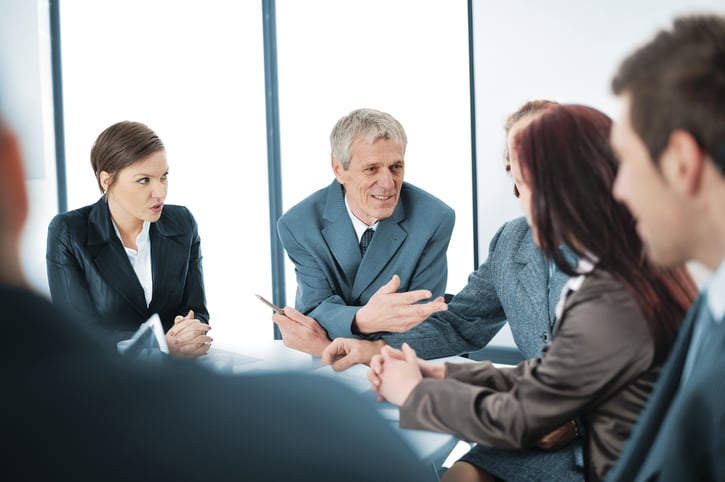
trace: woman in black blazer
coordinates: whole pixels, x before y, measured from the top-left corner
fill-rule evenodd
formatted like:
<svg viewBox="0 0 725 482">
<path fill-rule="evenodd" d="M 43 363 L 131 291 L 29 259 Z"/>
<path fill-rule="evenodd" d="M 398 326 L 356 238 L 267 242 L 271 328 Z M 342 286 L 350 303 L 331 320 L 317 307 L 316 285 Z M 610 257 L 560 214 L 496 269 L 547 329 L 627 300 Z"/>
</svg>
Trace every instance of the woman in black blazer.
<svg viewBox="0 0 725 482">
<path fill-rule="evenodd" d="M 199 235 L 196 222 L 188 209 L 182 206 L 164 205 L 168 184 L 168 165 L 164 144 L 153 131 L 141 123 L 125 121 L 112 125 L 99 135 L 91 151 L 91 163 L 103 196 L 95 204 L 55 216 L 49 226 L 46 257 L 50 292 L 54 302 L 95 321 L 111 335 L 113 342 L 129 338 L 140 325 L 156 312 L 160 317 L 171 354 L 180 357 L 195 357 L 207 353 L 212 339 L 207 336 L 209 315 L 206 306 Z"/>
</svg>

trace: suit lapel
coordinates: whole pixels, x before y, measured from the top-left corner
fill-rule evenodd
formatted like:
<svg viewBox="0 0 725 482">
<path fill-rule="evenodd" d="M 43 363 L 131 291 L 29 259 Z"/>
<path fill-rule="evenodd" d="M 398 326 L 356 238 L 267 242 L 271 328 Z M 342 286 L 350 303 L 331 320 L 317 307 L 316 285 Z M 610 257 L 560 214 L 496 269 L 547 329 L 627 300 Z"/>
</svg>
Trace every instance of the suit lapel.
<svg viewBox="0 0 725 482">
<path fill-rule="evenodd" d="M 96 250 L 94 262 L 109 286 L 119 293 L 128 303 L 135 310 L 142 316 L 146 316 L 146 311 L 141 309 L 146 306 L 144 293 L 121 242 L 115 232 L 105 200 L 101 199 L 94 206 L 89 214 L 88 239 L 89 250 Z"/>
<path fill-rule="evenodd" d="M 188 260 L 188 251 L 179 238 L 185 236 L 183 229 L 171 216 L 163 216 L 156 222 L 151 224 L 150 231 L 153 289 L 152 299 L 149 308 L 154 308 L 157 303 L 165 299 L 165 295 L 171 291 L 170 287 L 184 282 L 179 277 L 178 269 L 180 260 Z"/>
<path fill-rule="evenodd" d="M 345 278 L 350 287 L 351 299 L 357 299 L 375 280 L 401 246 L 407 236 L 406 231 L 398 225 L 406 218 L 404 206 L 399 202 L 391 218 L 381 220 L 363 261 L 360 251 L 357 237 L 344 202 L 344 192 L 342 186 L 334 180 L 328 189 L 324 217 L 328 223 L 321 233 L 338 265 L 345 274 Z"/>
<path fill-rule="evenodd" d="M 666 453 L 669 436 L 679 436 L 679 434 L 667 434 L 667 418 L 677 397 L 679 391 L 683 368 L 687 357 L 696 319 L 700 316 L 701 310 L 707 309 L 704 302 L 705 296 L 701 294 L 693 304 L 687 314 L 680 328 L 675 342 L 669 354 L 661 374 L 644 410 L 640 416 L 628 444 L 623 452 L 622 465 L 622 472 L 628 477 L 638 466 L 642 467 L 637 480 L 648 480 L 659 472 L 664 462 L 663 457 Z"/>
<path fill-rule="evenodd" d="M 515 256 L 515 266 L 520 268 L 517 276 L 520 282 L 524 287 L 530 301 L 530 305 L 536 312 L 537 319 L 548 319 L 550 327 L 553 320 L 553 311 L 559 298 L 557 293 L 552 304 L 547 284 L 541 284 L 548 279 L 547 267 L 544 258 L 535 246 L 534 242 L 522 242 Z M 525 236 L 531 236 L 530 230 Z"/>
<path fill-rule="evenodd" d="M 321 234 L 337 264 L 345 275 L 345 279 L 349 287 L 353 285 L 361 260 L 361 256 L 355 232 L 345 206 L 342 186 L 335 181 L 328 187 L 326 203 L 323 215 L 328 224 L 322 229 Z"/>
<path fill-rule="evenodd" d="M 701 294 L 693 304 L 687 314 L 681 325 L 677 338 L 669 354 L 668 358 L 672 358 L 668 364 L 671 365 L 670 374 L 667 381 L 672 382 L 674 387 L 679 386 L 682 373 L 687 356 L 694 328 L 695 322 L 701 314 L 702 310 L 707 309 L 705 301 L 706 297 Z"/>
<path fill-rule="evenodd" d="M 380 221 L 365 256 L 360 264 L 351 294 L 352 299 L 357 299 L 378 277 L 388 263 L 392 260 L 407 236 L 406 232 L 398 223 L 404 219 L 404 209 L 400 203 L 393 216 Z"/>
</svg>

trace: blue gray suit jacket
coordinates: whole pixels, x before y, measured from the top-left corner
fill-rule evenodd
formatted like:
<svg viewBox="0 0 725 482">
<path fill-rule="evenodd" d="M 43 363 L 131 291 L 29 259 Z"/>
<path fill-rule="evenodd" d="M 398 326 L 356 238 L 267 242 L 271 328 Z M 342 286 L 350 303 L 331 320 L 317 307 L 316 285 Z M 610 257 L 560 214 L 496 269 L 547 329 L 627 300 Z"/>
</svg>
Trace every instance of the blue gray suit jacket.
<svg viewBox="0 0 725 482">
<path fill-rule="evenodd" d="M 444 295 L 447 281 L 447 263 L 446 254 L 455 221 L 455 212 L 439 199 L 408 183 L 403 184 L 398 204 L 392 216 L 380 221 L 364 258 L 360 254 L 359 243 L 344 201 L 344 189 L 334 180 L 329 186 L 316 192 L 290 209 L 278 220 L 277 227 L 280 240 L 295 268 L 297 283 L 295 306 L 298 310 L 316 319 L 326 330 L 330 339 L 341 337 L 360 337 L 351 330 L 356 311 L 368 302 L 375 292 L 396 274 L 401 278 L 400 292 L 421 289 L 429 289 L 434 297 Z"/>
<path fill-rule="evenodd" d="M 611 481 L 721 481 L 725 480 L 725 368 L 725 321 L 715 324 L 715 330 L 708 333 L 706 341 L 701 347 L 697 362 L 687 382 L 681 387 L 681 377 L 689 349 L 696 319 L 709 310 L 706 304 L 706 296 L 701 295 L 689 311 L 653 392 L 617 462 L 604 480 Z"/>
<path fill-rule="evenodd" d="M 516 345 L 526 358 L 537 358 L 550 338 L 555 317 L 555 308 L 568 276 L 555 268 L 549 281 L 549 265 L 533 241 L 531 231 L 525 218 L 521 217 L 504 224 L 490 242 L 488 259 L 474 272 L 470 274 L 467 285 L 449 302 L 447 311 L 438 312 L 419 325 L 405 333 L 393 333 L 382 336 L 389 345 L 396 346 L 406 342 L 414 348 L 420 357 L 429 358 L 448 356 L 483 349 L 508 320 Z M 564 252 L 570 262 L 575 266 L 575 256 L 566 248 Z"/>
</svg>

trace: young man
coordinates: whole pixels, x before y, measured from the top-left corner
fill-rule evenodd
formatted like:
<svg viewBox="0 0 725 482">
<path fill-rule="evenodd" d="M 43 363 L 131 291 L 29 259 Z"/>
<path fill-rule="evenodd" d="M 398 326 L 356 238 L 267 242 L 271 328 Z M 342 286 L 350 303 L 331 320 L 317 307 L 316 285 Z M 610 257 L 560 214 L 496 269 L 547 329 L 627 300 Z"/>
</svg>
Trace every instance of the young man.
<svg viewBox="0 0 725 482">
<path fill-rule="evenodd" d="M 671 266 L 691 260 L 699 261 L 715 273 L 686 318 L 655 390 L 618 462 L 608 476 L 608 480 L 725 480 L 725 385 L 722 381 L 725 374 L 725 197 L 725 16 L 702 15 L 676 18 L 671 29 L 664 30 L 624 61 L 612 83 L 614 92 L 621 97 L 621 115 L 612 133 L 612 144 L 621 161 L 614 189 L 615 196 L 627 205 L 638 222 L 637 228 L 651 259 L 660 265 Z"/>
</svg>

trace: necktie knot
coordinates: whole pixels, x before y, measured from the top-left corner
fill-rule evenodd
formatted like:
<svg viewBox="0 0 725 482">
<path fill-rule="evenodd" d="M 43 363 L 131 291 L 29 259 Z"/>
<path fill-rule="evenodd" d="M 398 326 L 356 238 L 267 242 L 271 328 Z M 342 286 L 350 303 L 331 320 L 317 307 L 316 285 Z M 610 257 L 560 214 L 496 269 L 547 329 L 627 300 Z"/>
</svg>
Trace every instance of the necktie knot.
<svg viewBox="0 0 725 482">
<path fill-rule="evenodd" d="M 372 239 L 375 230 L 371 228 L 367 228 L 363 234 L 360 241 L 360 247 L 361 255 L 365 256 L 364 255 Z"/>
</svg>

